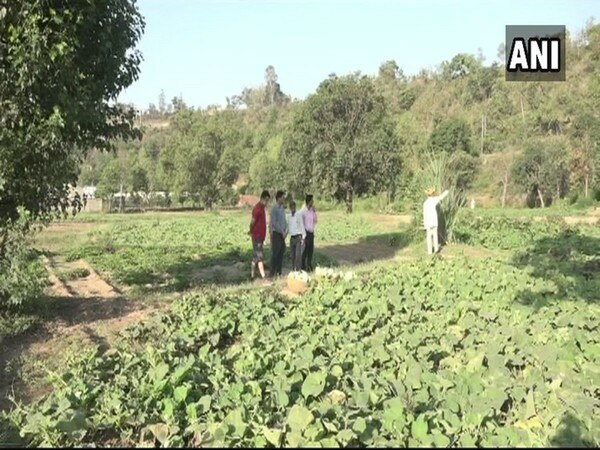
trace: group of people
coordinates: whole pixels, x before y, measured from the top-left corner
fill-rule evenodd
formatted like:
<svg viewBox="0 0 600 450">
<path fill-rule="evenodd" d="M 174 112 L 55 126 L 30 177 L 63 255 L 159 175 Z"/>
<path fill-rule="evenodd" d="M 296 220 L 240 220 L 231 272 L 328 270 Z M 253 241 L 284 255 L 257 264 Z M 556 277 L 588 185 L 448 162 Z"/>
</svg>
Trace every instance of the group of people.
<svg viewBox="0 0 600 450">
<path fill-rule="evenodd" d="M 301 210 L 297 212 L 297 204 L 293 201 L 289 202 L 290 214 L 285 212 L 286 195 L 284 191 L 277 191 L 274 204 L 270 212 L 270 220 L 267 228 L 267 207 L 271 199 L 270 193 L 266 190 L 261 193 L 259 202 L 253 207 L 249 233 L 252 239 L 253 251 L 253 257 L 251 267 L 251 278 L 255 279 L 257 267 L 263 281 L 268 278 L 264 267 L 264 243 L 266 239 L 268 228 L 272 251 L 269 272 L 271 278 L 282 274 L 282 269 L 286 246 L 286 240 L 289 234 L 290 239 L 289 243 L 291 256 L 292 271 L 304 270 L 309 272 L 313 271 L 314 235 L 317 222 L 317 215 L 314 205 L 313 195 L 306 195 L 305 204 Z"/>
<path fill-rule="evenodd" d="M 268 227 L 272 251 L 269 277 L 281 276 L 286 244 L 286 240 L 289 234 L 290 239 L 289 243 L 291 256 L 292 271 L 304 270 L 309 272 L 313 270 L 314 236 L 317 220 L 317 216 L 312 195 L 306 195 L 304 207 L 298 212 L 294 200 L 289 203 L 290 213 L 286 215 L 285 209 L 286 195 L 284 191 L 277 191 L 274 204 L 270 212 L 270 221 L 267 228 L 266 210 L 271 198 L 270 194 L 266 189 L 261 195 L 259 202 L 253 207 L 249 233 L 252 239 L 253 251 L 253 256 L 251 268 L 251 278 L 255 279 L 257 267 L 263 280 L 267 279 L 264 264 L 264 242 L 266 238 Z M 427 250 L 430 255 L 439 252 L 437 206 L 449 193 L 448 189 L 438 196 L 434 187 L 426 191 L 427 197 L 423 205 L 423 213 L 424 227 L 426 231 Z"/>
</svg>

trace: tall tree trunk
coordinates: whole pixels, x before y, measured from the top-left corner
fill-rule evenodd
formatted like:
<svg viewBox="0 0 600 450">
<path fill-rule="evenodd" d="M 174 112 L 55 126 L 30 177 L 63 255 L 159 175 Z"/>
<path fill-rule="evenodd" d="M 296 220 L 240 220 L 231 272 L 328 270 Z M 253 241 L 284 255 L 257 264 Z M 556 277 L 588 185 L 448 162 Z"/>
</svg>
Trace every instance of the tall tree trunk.
<svg viewBox="0 0 600 450">
<path fill-rule="evenodd" d="M 0 261 L 5 258 L 6 249 L 8 238 L 8 228 L 2 228 L 4 229 L 0 229 L 2 238 L 0 240 Z"/>
<path fill-rule="evenodd" d="M 584 178 L 584 189 L 586 199 L 588 197 L 589 181 L 589 175 L 586 174 Z"/>
<path fill-rule="evenodd" d="M 502 208 L 504 208 L 506 203 L 506 199 L 508 182 L 507 176 L 505 175 L 503 182 L 502 198 L 501 200 Z"/>
<path fill-rule="evenodd" d="M 121 183 L 120 190 L 120 195 L 119 212 L 122 213 L 123 211 L 123 186 Z"/>
<path fill-rule="evenodd" d="M 345 201 L 346 205 L 346 210 L 348 214 L 352 213 L 353 209 L 353 189 L 352 187 L 348 187 L 346 191 L 346 197 Z"/>
<path fill-rule="evenodd" d="M 545 204 L 543 196 L 541 191 L 538 187 L 537 190 L 538 195 L 541 205 L 542 208 L 546 207 L 545 206 Z"/>
<path fill-rule="evenodd" d="M 480 150 L 480 154 L 483 154 L 483 149 L 484 131 L 484 117 L 482 114 L 481 123 L 481 137 Z"/>
</svg>

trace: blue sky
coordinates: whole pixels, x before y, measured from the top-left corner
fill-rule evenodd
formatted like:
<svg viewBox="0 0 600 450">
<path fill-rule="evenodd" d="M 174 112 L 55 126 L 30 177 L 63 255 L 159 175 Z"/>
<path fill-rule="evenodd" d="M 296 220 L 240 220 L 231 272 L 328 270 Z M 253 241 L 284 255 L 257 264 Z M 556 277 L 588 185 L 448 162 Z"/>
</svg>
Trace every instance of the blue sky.
<svg viewBox="0 0 600 450">
<path fill-rule="evenodd" d="M 151 102 L 157 104 L 160 91 L 164 89 L 167 100 L 181 94 L 188 105 L 198 107 L 225 103 L 225 97 L 240 93 L 244 87 L 255 87 L 263 83 L 265 68 L 270 64 L 275 67 L 283 92 L 300 99 L 315 91 L 321 81 L 331 73 L 344 74 L 359 70 L 366 74 L 375 74 L 381 62 L 392 59 L 410 76 L 423 68 L 431 68 L 461 52 L 476 54 L 480 47 L 488 63 L 496 60 L 498 47 L 504 41 L 505 25 L 566 25 L 571 32 L 579 32 L 590 17 L 600 18 L 600 0 L 594 0 L 446 0 L 399 1 L 385 0 L 306 0 L 302 1 L 272 0 L 138 0 L 139 7 L 146 20 L 146 30 L 139 46 L 144 56 L 140 78 L 120 96 L 120 101 L 131 102 L 144 109 Z"/>
</svg>

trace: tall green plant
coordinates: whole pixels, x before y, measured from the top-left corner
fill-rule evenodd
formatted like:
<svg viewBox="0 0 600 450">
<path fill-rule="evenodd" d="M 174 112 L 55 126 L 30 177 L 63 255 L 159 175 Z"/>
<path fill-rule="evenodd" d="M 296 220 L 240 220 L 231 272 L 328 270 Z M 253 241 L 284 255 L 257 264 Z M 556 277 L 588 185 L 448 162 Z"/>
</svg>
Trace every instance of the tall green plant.
<svg viewBox="0 0 600 450">
<path fill-rule="evenodd" d="M 434 187 L 439 195 L 448 188 L 449 194 L 438 206 L 439 227 L 441 243 L 449 243 L 454 241 L 453 230 L 459 209 L 466 204 L 466 196 L 464 192 L 457 184 L 457 179 L 450 170 L 451 158 L 446 152 L 435 154 L 428 154 L 426 162 L 422 168 L 415 173 L 414 181 L 412 189 L 413 206 L 412 210 L 415 218 L 413 222 L 414 235 L 417 235 L 423 227 L 423 203 L 426 197 L 425 191 L 430 187 Z"/>
</svg>

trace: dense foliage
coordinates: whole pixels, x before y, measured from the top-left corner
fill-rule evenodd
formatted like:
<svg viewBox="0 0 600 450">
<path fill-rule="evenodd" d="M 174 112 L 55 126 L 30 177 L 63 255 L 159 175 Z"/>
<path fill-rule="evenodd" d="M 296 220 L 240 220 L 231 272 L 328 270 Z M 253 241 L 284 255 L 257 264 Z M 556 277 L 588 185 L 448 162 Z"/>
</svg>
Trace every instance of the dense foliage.
<svg viewBox="0 0 600 450">
<path fill-rule="evenodd" d="M 568 80 L 563 83 L 511 83 L 504 80 L 503 64 L 462 53 L 432 69 L 407 78 L 395 61 L 384 61 L 375 76 L 330 74 L 306 100 L 292 100 L 285 93 L 285 80 L 279 81 L 272 65 L 266 70 L 264 86 L 246 90 L 228 99 L 226 108 L 211 107 L 193 112 L 177 99 L 168 116 L 142 115 L 146 135 L 141 142 L 121 146 L 117 157 L 122 163 L 125 192 L 173 191 L 172 204 L 230 204 L 238 193 L 258 193 L 263 189 L 283 188 L 299 195 L 311 190 L 323 199 L 344 201 L 364 195 L 385 194 L 391 202 L 404 203 L 413 180 L 427 163 L 426 152 L 453 154 L 451 169 L 461 191 L 493 197 L 499 204 L 522 204 L 526 196 L 530 206 L 545 206 L 571 194 L 591 198 L 600 193 L 600 57 L 600 26 L 589 23 L 579 35 L 570 35 L 567 45 Z M 104 169 L 113 170 L 102 157 L 95 153 L 84 165 L 85 183 L 97 183 Z M 148 197 L 145 204 L 158 204 L 163 197 Z M 181 154 L 189 155 L 189 165 L 183 164 Z M 147 189 L 144 183 L 133 183 L 137 179 L 148 179 Z"/>
<path fill-rule="evenodd" d="M 79 207 L 78 199 L 69 198 L 69 185 L 77 182 L 81 160 L 86 151 L 93 147 L 104 149 L 110 147 L 115 139 L 137 135 L 133 128 L 134 111 L 114 103 L 118 94 L 138 78 L 141 55 L 135 49 L 145 25 L 133 0 L 90 1 L 73 3 L 66 6 L 56 1 L 24 0 L 16 2 L 3 2 L 0 8 L 0 234 L 7 220 L 17 219 L 19 207 L 25 207 L 36 218 L 64 211 L 71 206 Z M 0 240 L 0 259 L 3 250 Z"/>
</svg>

